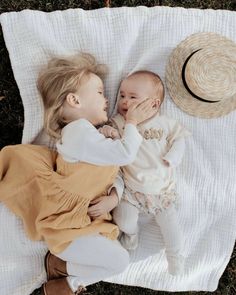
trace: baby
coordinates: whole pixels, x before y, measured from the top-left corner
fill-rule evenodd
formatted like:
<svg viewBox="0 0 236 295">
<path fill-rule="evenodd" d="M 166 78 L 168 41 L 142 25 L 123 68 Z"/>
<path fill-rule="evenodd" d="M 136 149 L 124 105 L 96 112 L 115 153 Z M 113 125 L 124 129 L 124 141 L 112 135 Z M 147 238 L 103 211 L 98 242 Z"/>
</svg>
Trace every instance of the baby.
<svg viewBox="0 0 236 295">
<path fill-rule="evenodd" d="M 165 245 L 168 264 L 168 270 L 170 274 L 174 275 L 182 272 L 183 268 L 184 259 L 182 255 L 182 243 L 183 239 L 181 229 L 179 225 L 175 204 L 177 195 L 175 187 L 175 167 L 180 164 L 184 151 L 185 146 L 184 137 L 189 135 L 189 132 L 176 121 L 157 112 L 152 118 L 145 121 L 138 125 L 138 129 L 143 139 L 136 158 L 134 162 L 121 168 L 121 173 L 123 177 L 123 182 L 120 181 L 115 184 L 117 193 L 123 192 L 122 198 L 119 204 L 113 211 L 113 219 L 123 233 L 121 236 L 121 243 L 127 249 L 136 249 L 138 242 L 138 217 L 140 212 L 154 215 L 155 219 L 161 230 Z M 125 78 L 121 83 L 118 96 L 118 114 L 111 119 L 113 128 L 106 125 L 100 130 L 105 136 L 114 138 L 118 137 L 117 130 L 122 138 L 125 124 L 125 120 L 127 112 L 131 103 L 135 101 L 143 101 L 149 98 L 153 98 L 157 109 L 161 106 L 164 98 L 164 87 L 163 83 L 158 75 L 152 72 L 146 71 L 138 71 Z"/>
</svg>

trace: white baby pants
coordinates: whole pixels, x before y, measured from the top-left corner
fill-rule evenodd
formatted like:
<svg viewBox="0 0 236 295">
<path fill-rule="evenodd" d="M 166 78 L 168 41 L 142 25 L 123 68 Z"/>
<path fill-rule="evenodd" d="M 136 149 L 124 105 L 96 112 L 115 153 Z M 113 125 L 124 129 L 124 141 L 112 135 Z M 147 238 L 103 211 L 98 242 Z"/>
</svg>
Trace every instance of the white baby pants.
<svg viewBox="0 0 236 295">
<path fill-rule="evenodd" d="M 166 254 L 177 254 L 181 252 L 182 246 L 182 232 L 180 228 L 176 210 L 173 204 L 170 207 L 155 215 L 155 219 L 160 228 L 164 241 L 166 249 Z M 138 225 L 139 209 L 134 206 L 127 201 L 121 200 L 120 204 L 113 211 L 113 218 L 114 222 L 118 225 L 121 231 L 129 235 L 135 235 L 138 231 Z"/>
</svg>

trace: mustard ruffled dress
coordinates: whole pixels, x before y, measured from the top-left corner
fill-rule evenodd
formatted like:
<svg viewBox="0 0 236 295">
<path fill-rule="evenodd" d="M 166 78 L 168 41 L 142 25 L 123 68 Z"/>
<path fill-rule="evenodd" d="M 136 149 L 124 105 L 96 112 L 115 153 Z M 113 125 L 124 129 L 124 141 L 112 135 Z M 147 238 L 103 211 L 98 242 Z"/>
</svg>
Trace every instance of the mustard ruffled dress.
<svg viewBox="0 0 236 295">
<path fill-rule="evenodd" d="M 52 253 L 56 254 L 62 251 L 75 239 L 81 236 L 99 233 L 111 239 L 116 239 L 119 232 L 118 227 L 111 222 L 111 214 L 93 220 L 87 215 L 88 208 L 91 200 L 103 195 L 107 195 L 108 190 L 113 183 L 118 172 L 118 166 L 99 166 L 82 162 L 74 163 L 65 162 L 59 154 L 43 146 L 19 144 L 21 145 L 10 146 L 4 147 L 0 152 L 0 200 L 15 214 L 22 219 L 25 230 L 30 239 L 35 240 L 44 240 Z"/>
</svg>

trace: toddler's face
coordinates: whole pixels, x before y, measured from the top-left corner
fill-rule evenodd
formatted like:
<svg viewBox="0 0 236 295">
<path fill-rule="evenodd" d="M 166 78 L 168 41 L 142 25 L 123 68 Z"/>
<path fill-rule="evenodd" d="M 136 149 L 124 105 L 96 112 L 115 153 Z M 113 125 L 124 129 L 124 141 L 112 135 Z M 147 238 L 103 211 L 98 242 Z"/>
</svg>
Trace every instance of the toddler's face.
<svg viewBox="0 0 236 295">
<path fill-rule="evenodd" d="M 141 102 L 147 99 L 148 98 L 156 98 L 158 99 L 157 95 L 156 90 L 151 80 L 146 77 L 147 76 L 140 75 L 136 75 L 128 77 L 121 82 L 119 94 L 118 109 L 118 113 L 120 113 L 124 118 L 126 114 L 128 109 L 132 102 L 136 101 L 140 101 Z"/>
<path fill-rule="evenodd" d="M 107 113 L 108 105 L 108 100 L 105 98 L 104 93 L 104 86 L 102 80 L 98 76 L 94 74 L 90 74 L 87 80 L 79 87 L 78 94 L 80 98 L 81 102 L 81 108 L 80 110 L 82 114 L 83 118 L 84 118 L 91 122 L 94 126 L 105 123 L 108 119 Z"/>
</svg>

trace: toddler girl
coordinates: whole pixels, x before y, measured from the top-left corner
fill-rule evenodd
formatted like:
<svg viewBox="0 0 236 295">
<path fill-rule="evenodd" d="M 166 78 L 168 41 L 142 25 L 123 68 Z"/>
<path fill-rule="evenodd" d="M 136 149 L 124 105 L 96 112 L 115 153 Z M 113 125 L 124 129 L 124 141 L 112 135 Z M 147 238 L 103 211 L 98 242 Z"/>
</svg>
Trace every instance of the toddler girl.
<svg viewBox="0 0 236 295">
<path fill-rule="evenodd" d="M 134 159 L 141 143 L 142 139 L 136 128 L 136 124 L 152 116 L 156 112 L 152 99 L 142 104 L 134 103 L 127 113 L 122 139 L 114 141 L 99 133 L 96 127 L 107 121 L 107 100 L 104 95 L 103 83 L 101 79 L 106 71 L 105 66 L 97 63 L 94 57 L 85 53 L 73 57 L 61 59 L 56 58 L 51 60 L 48 65 L 40 74 L 38 80 L 38 88 L 43 99 L 45 110 L 45 127 L 48 134 L 56 140 L 57 152 L 51 151 L 47 147 L 32 145 L 21 145 L 5 147 L 0 153 L 0 200 L 14 213 L 22 219 L 27 234 L 31 240 L 45 240 L 50 251 L 45 258 L 45 264 L 48 282 L 42 286 L 42 295 L 65 295 L 78 294 L 87 286 L 124 270 L 128 263 L 128 252 L 117 242 L 118 228 L 111 221 L 110 211 L 118 204 L 117 193 L 114 188 L 110 190 L 118 171 L 118 166 L 130 164 Z"/>
<path fill-rule="evenodd" d="M 178 122 L 158 113 L 153 116 L 153 117 L 138 125 L 139 132 L 143 139 L 135 161 L 121 168 L 124 184 L 120 182 L 115 185 L 118 192 L 123 192 L 122 200 L 113 212 L 113 218 L 123 233 L 121 237 L 121 243 L 127 249 L 136 249 L 138 242 L 138 218 L 139 212 L 143 212 L 154 215 L 156 221 L 160 227 L 164 240 L 169 272 L 172 274 L 177 274 L 181 272 L 183 268 L 182 243 L 183 239 L 174 204 L 177 196 L 175 186 L 174 168 L 180 163 L 184 153 L 184 137 L 190 134 Z M 130 106 L 134 102 L 142 101 L 152 97 L 155 101 L 158 110 L 164 98 L 164 86 L 159 76 L 154 73 L 147 71 L 139 71 L 130 75 L 121 82 L 118 99 L 118 114 L 110 120 L 112 124 L 119 132 L 119 136 L 123 136 L 125 122 Z M 100 132 L 109 137 L 112 131 L 115 136 L 115 130 L 107 125 L 100 129 Z"/>
</svg>

